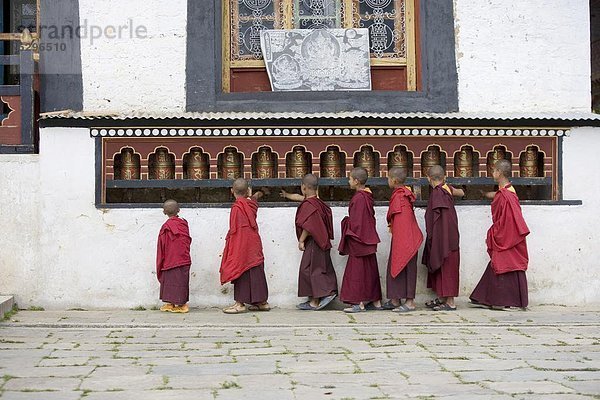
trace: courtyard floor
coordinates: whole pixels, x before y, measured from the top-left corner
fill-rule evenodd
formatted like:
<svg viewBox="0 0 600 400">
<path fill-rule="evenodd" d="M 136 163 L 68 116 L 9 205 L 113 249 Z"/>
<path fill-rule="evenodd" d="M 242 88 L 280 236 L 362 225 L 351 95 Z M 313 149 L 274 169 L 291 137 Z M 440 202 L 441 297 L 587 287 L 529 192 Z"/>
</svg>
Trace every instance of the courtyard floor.
<svg viewBox="0 0 600 400">
<path fill-rule="evenodd" d="M 187 315 L 163 313 L 154 310 L 50 311 L 21 311 L 0 324 L 0 399 L 62 399 L 152 400 L 157 399 L 258 399 L 263 400 L 310 399 L 544 399 L 600 399 L 600 307 L 583 308 L 535 305 L 528 311 L 491 311 L 460 303 L 458 312 L 437 313 L 423 310 L 403 315 L 390 312 L 373 312 L 349 315 L 339 311 L 308 312 L 285 310 L 229 316 L 216 309 L 204 310 L 194 309 Z"/>
</svg>

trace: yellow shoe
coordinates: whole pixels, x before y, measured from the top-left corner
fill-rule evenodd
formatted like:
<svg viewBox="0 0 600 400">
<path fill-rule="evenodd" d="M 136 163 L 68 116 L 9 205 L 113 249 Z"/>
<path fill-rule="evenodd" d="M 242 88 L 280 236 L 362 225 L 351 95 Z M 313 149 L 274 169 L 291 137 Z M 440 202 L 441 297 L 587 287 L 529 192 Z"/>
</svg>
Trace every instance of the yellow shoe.
<svg viewBox="0 0 600 400">
<path fill-rule="evenodd" d="M 169 311 L 173 313 L 188 313 L 189 311 L 189 306 L 186 304 L 185 304 L 181 306 L 175 306 L 170 310 Z"/>
<path fill-rule="evenodd" d="M 171 311 L 174 307 L 174 305 L 170 303 L 168 303 L 160 307 L 160 311 L 165 312 Z"/>
</svg>

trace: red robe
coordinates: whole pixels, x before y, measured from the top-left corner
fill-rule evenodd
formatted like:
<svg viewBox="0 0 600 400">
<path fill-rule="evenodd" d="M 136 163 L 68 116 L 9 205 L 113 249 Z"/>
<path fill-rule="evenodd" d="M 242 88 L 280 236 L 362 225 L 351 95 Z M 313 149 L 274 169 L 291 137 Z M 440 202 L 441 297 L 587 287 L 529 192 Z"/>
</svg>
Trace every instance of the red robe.
<svg viewBox="0 0 600 400">
<path fill-rule="evenodd" d="M 297 211 L 295 221 L 297 238 L 300 238 L 303 230 L 308 231 L 313 239 L 322 250 L 328 250 L 332 248 L 331 241 L 333 238 L 333 220 L 331 208 L 321 200 L 316 197 L 311 197 L 304 200 L 300 205 Z"/>
<path fill-rule="evenodd" d="M 230 227 L 227 236 L 220 269 L 220 279 L 222 284 L 235 280 L 248 270 L 263 263 L 264 259 L 262 244 L 256 220 L 258 208 L 258 201 L 248 198 L 238 198 L 233 204 L 230 215 Z"/>
<path fill-rule="evenodd" d="M 422 263 L 426 265 L 430 273 L 438 271 L 452 252 L 459 250 L 459 238 L 458 219 L 454 204 L 454 200 L 451 193 L 451 188 L 447 185 L 441 184 L 432 189 L 425 215 L 427 237 L 422 259 Z"/>
<path fill-rule="evenodd" d="M 172 216 L 162 226 L 158 236 L 156 265 L 157 277 L 160 282 L 161 276 L 163 271 L 178 267 L 191 265 L 190 248 L 192 240 L 189 233 L 189 229 L 187 221 L 177 216 Z"/>
<path fill-rule="evenodd" d="M 486 242 L 493 269 L 496 274 L 501 274 L 514 271 L 526 271 L 528 266 L 528 254 L 526 241 L 526 237 L 530 232 L 523 218 L 519 200 L 513 188 L 510 184 L 505 187 L 497 191 L 494 198 L 491 206 L 492 210 L 492 217 L 493 225 L 488 229 Z"/>
<path fill-rule="evenodd" d="M 349 205 L 349 216 L 345 217 L 341 222 L 342 234 L 338 249 L 341 254 L 361 257 L 377 253 L 377 244 L 381 241 L 376 230 L 376 223 L 374 209 L 374 201 L 372 193 L 368 190 L 359 190 L 352 198 Z"/>
<path fill-rule="evenodd" d="M 393 278 L 397 277 L 416 254 L 423 240 L 423 235 L 418 225 L 414 212 L 413 205 L 416 198 L 410 189 L 404 186 L 395 189 L 391 197 L 390 203 L 387 215 L 387 221 L 392 233 L 392 240 L 390 256 L 391 274 Z"/>
</svg>

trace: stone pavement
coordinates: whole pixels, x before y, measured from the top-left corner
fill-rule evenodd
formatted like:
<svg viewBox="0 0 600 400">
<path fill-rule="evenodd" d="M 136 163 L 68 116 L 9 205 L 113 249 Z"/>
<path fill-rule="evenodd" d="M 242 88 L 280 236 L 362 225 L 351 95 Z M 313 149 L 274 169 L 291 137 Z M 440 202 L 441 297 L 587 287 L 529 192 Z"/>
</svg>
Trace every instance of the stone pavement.
<svg viewBox="0 0 600 400">
<path fill-rule="evenodd" d="M 187 315 L 128 310 L 88 311 L 20 311 L 8 321 L 0 322 L 0 399 L 65 399 L 113 400 L 197 399 L 448 399 L 600 399 L 600 308 L 570 308 L 554 306 L 534 306 L 530 311 L 496 311 L 474 308 L 459 302 L 459 312 L 437 313 L 424 310 L 404 315 L 387 312 L 372 312 L 349 316 L 339 311 L 309 312 L 276 309 L 270 312 L 228 316 L 217 310 L 193 310 Z"/>
</svg>

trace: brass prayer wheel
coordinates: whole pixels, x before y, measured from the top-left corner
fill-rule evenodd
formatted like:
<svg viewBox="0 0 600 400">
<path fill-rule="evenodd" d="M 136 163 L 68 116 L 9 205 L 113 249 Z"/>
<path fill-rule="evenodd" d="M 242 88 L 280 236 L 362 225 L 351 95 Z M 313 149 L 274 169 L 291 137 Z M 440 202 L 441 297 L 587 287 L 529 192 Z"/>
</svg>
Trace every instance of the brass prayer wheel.
<svg viewBox="0 0 600 400">
<path fill-rule="evenodd" d="M 355 157 L 354 167 L 363 167 L 367 172 L 369 177 L 376 177 L 379 175 L 378 171 L 378 167 L 376 161 L 376 156 L 371 146 L 362 146 L 360 151 Z"/>
<path fill-rule="evenodd" d="M 328 146 L 326 153 L 321 156 L 321 177 L 326 178 L 336 178 L 343 177 L 344 175 L 343 167 L 345 167 L 345 160 L 343 160 L 342 156 L 338 148 L 334 146 Z"/>
<path fill-rule="evenodd" d="M 310 173 L 310 165 L 308 155 L 305 151 L 303 147 L 299 146 L 295 146 L 292 151 L 287 157 L 287 167 L 286 176 L 289 178 L 302 178 L 306 175 Z"/>
<path fill-rule="evenodd" d="M 487 160 L 487 175 L 488 177 L 492 177 L 493 173 L 493 169 L 495 165 L 496 162 L 500 160 L 506 159 L 506 154 L 505 150 L 501 147 L 495 147 L 492 151 L 488 153 Z"/>
<path fill-rule="evenodd" d="M 459 152 L 455 154 L 454 159 L 454 173 L 455 177 L 473 177 L 474 173 L 473 164 L 473 151 L 471 147 L 467 146 L 463 146 Z"/>
<path fill-rule="evenodd" d="M 151 167 L 150 175 L 155 179 L 164 180 L 170 179 L 174 179 L 175 167 L 173 162 L 167 149 L 165 148 L 160 148 L 156 150 L 154 163 Z"/>
<path fill-rule="evenodd" d="M 520 177 L 539 177 L 538 164 L 539 155 L 536 146 L 529 146 L 526 150 L 520 157 Z"/>
<path fill-rule="evenodd" d="M 209 167 L 208 154 L 203 153 L 201 149 L 195 148 L 190 150 L 189 154 L 187 159 L 186 170 L 185 169 L 187 179 L 200 180 L 209 178 Z"/>
<path fill-rule="evenodd" d="M 421 170 L 422 176 L 427 176 L 428 170 L 433 166 L 437 165 L 441 165 L 441 155 L 440 151 L 438 147 L 432 147 L 427 150 L 421 154 Z"/>
<path fill-rule="evenodd" d="M 396 167 L 404 169 L 407 171 L 407 176 L 412 176 L 412 164 L 410 159 L 410 155 L 404 146 L 395 146 L 394 151 L 388 154 L 388 171 Z"/>
<path fill-rule="evenodd" d="M 269 147 L 264 146 L 259 148 L 258 152 L 256 155 L 255 174 L 255 178 L 261 179 L 276 178 L 277 176 L 277 161 L 274 154 Z"/>
<path fill-rule="evenodd" d="M 126 148 L 121 151 L 121 155 L 120 176 L 117 178 L 124 180 L 135 180 L 140 179 L 140 158 L 136 156 L 133 149 L 129 148 Z"/>
<path fill-rule="evenodd" d="M 232 180 L 242 177 L 242 163 L 241 154 L 237 152 L 236 148 L 231 147 L 227 147 L 222 155 L 222 159 L 219 171 L 219 177 L 223 179 L 227 179 Z"/>
</svg>

